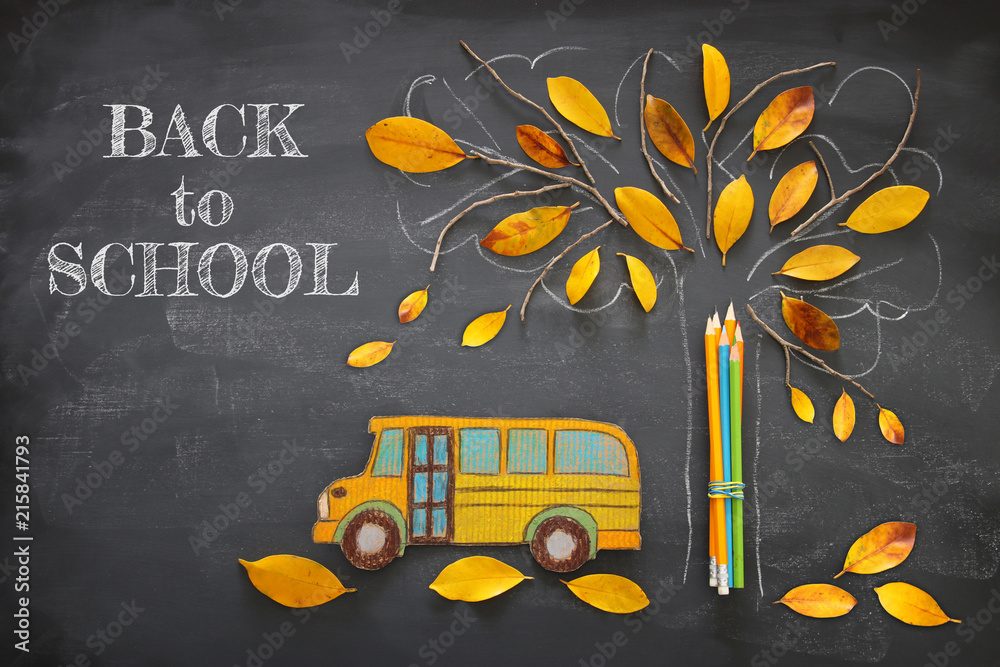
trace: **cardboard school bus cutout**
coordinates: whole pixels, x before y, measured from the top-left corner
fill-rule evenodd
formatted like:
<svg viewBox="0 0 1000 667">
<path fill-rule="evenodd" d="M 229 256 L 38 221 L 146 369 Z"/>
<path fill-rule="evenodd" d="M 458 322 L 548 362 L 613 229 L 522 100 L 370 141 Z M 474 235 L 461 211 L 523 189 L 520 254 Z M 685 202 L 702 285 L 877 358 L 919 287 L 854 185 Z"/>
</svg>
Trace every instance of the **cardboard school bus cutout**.
<svg viewBox="0 0 1000 667">
<path fill-rule="evenodd" d="M 488 419 L 414 416 L 372 417 L 368 429 L 376 438 L 364 473 L 332 482 L 318 497 L 318 518 L 312 532 L 314 542 L 340 544 L 347 559 L 359 569 L 377 570 L 403 554 L 405 547 L 420 544 L 491 545 L 528 543 L 535 559 L 546 569 L 563 573 L 576 569 L 602 549 L 640 549 L 640 476 L 635 446 L 622 429 L 615 425 L 580 419 Z"/>
</svg>

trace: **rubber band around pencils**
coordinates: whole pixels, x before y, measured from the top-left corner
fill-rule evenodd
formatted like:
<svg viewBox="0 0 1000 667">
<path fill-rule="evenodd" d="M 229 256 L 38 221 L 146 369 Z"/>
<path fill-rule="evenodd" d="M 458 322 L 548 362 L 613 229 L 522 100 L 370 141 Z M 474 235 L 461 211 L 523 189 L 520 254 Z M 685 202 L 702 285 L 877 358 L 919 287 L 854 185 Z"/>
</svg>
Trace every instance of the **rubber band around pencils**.
<svg viewBox="0 0 1000 667">
<path fill-rule="evenodd" d="M 744 498 L 743 490 L 746 484 L 735 482 L 710 482 L 708 486 L 708 498 L 729 498 L 743 500 Z"/>
</svg>

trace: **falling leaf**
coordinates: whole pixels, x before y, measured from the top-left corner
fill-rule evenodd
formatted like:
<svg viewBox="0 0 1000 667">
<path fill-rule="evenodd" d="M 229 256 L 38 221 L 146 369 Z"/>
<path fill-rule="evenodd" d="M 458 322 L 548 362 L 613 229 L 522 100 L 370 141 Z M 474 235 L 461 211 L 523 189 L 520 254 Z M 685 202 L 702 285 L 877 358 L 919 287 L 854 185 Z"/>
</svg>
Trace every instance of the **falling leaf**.
<svg viewBox="0 0 1000 667">
<path fill-rule="evenodd" d="M 613 613 L 626 614 L 638 611 L 646 607 L 649 603 L 647 596 L 638 585 L 624 577 L 611 574 L 594 574 L 580 577 L 569 582 L 562 580 L 576 596 L 585 602 L 599 609 Z"/>
<path fill-rule="evenodd" d="M 715 119 L 719 117 L 728 105 L 730 94 L 730 73 L 725 59 L 719 50 L 707 43 L 703 43 L 703 74 L 705 94 L 709 117 L 709 121 L 705 128 L 707 129 Z"/>
<path fill-rule="evenodd" d="M 929 199 L 929 192 L 916 186 L 900 185 L 885 188 L 876 192 L 858 206 L 845 222 L 839 224 L 861 233 L 874 234 L 896 230 L 908 224 L 921 212 Z"/>
<path fill-rule="evenodd" d="M 827 351 L 831 351 L 839 349 L 840 340 L 839 329 L 836 324 L 829 316 L 819 309 L 801 300 L 787 297 L 782 292 L 782 312 L 785 322 L 794 335 L 807 345 L 816 349 Z"/>
<path fill-rule="evenodd" d="M 599 273 L 600 267 L 599 246 L 582 257 L 574 264 L 566 284 L 567 297 L 571 305 L 576 304 L 587 292 Z"/>
<path fill-rule="evenodd" d="M 355 592 L 356 589 L 344 587 L 334 574 L 322 565 L 312 560 L 292 555 L 273 555 L 254 562 L 239 559 L 240 563 L 244 566 L 252 583 L 260 592 L 284 606 L 297 608 L 312 607 L 332 600 L 347 592 Z"/>
<path fill-rule="evenodd" d="M 879 426 L 882 433 L 885 438 L 892 443 L 898 445 L 903 444 L 904 438 L 904 428 L 897 416 L 893 412 L 883 408 L 879 404 Z"/>
<path fill-rule="evenodd" d="M 596 97 L 581 83 L 569 77 L 548 78 L 547 83 L 550 100 L 558 112 L 571 122 L 583 129 L 597 135 L 619 139 L 613 132 L 608 115 Z"/>
<path fill-rule="evenodd" d="M 668 102 L 647 94 L 644 112 L 644 121 L 652 142 L 663 155 L 676 164 L 691 168 L 697 173 L 694 163 L 695 146 L 692 135 L 687 125 L 674 108 Z"/>
<path fill-rule="evenodd" d="M 791 589 L 775 604 L 782 603 L 798 613 L 807 616 L 817 618 L 832 618 L 845 615 L 853 609 L 857 602 L 856 598 L 837 586 L 826 584 L 808 584 Z"/>
<path fill-rule="evenodd" d="M 853 401 L 850 396 L 846 394 L 846 390 L 842 389 L 842 395 L 835 404 L 833 416 L 833 427 L 836 437 L 843 442 L 847 440 L 853 431 L 855 424 L 855 409 Z"/>
<path fill-rule="evenodd" d="M 386 358 L 391 351 L 395 342 L 373 341 L 360 346 L 352 351 L 349 355 L 347 363 L 350 366 L 361 368 L 373 366 Z"/>
<path fill-rule="evenodd" d="M 402 116 L 384 119 L 369 128 L 365 135 L 371 150 L 377 159 L 404 172 L 421 173 L 438 171 L 452 166 L 468 157 L 446 133 L 430 123 L 416 118 Z"/>
<path fill-rule="evenodd" d="M 726 255 L 728 251 L 745 232 L 751 219 L 754 203 L 753 192 L 744 175 L 726 186 L 719 196 L 714 215 L 714 228 L 717 244 L 723 255 L 723 267 L 726 263 Z"/>
<path fill-rule="evenodd" d="M 818 172 L 815 161 L 807 161 L 792 168 L 782 177 L 776 186 L 769 203 L 769 217 L 771 228 L 782 222 L 791 218 L 803 208 L 814 191 L 818 180 Z"/>
<path fill-rule="evenodd" d="M 550 168 L 559 168 L 571 165 L 580 166 L 569 160 L 560 144 L 539 128 L 529 125 L 521 125 L 516 127 L 516 136 L 519 144 L 528 156 L 543 166 Z"/>
<path fill-rule="evenodd" d="M 786 91 L 778 95 L 760 115 L 755 125 L 753 140 L 753 150 L 748 161 L 760 150 L 768 150 L 784 146 L 800 135 L 808 126 L 813 118 L 815 105 L 812 86 L 805 86 Z"/>
<path fill-rule="evenodd" d="M 636 187 L 620 187 L 615 190 L 616 202 L 632 228 L 643 239 L 654 246 L 664 249 L 679 249 L 692 250 L 683 245 L 678 225 L 674 217 L 663 203 L 652 193 Z"/>
<path fill-rule="evenodd" d="M 616 253 L 620 256 L 625 257 L 629 271 L 633 289 L 641 304 L 645 311 L 649 312 L 655 304 L 657 296 L 657 288 L 654 277 L 646 265 L 639 259 L 623 253 Z"/>
<path fill-rule="evenodd" d="M 783 267 L 772 275 L 784 275 L 806 280 L 819 281 L 833 279 L 853 267 L 861 258 L 843 247 L 832 245 L 817 245 L 805 249 L 787 260 Z"/>
<path fill-rule="evenodd" d="M 427 304 L 429 284 L 425 289 L 416 291 L 408 295 L 400 304 L 398 310 L 399 323 L 406 323 L 416 319 L 421 313 Z"/>
<path fill-rule="evenodd" d="M 524 212 L 513 214 L 502 221 L 481 241 L 481 245 L 498 254 L 508 256 L 519 256 L 533 252 L 545 246 L 562 232 L 569 220 L 572 210 L 579 206 L 579 201 L 571 206 L 537 207 Z"/>
<path fill-rule="evenodd" d="M 856 540 L 850 549 L 844 563 L 844 569 L 833 578 L 838 578 L 846 572 L 861 574 L 874 574 L 890 569 L 906 559 L 913 547 L 917 528 L 915 524 L 906 522 L 887 522 L 878 526 Z"/>
<path fill-rule="evenodd" d="M 458 560 L 444 568 L 429 587 L 447 599 L 477 602 L 495 597 L 512 588 L 521 582 L 534 578 L 524 576 L 516 569 L 498 560 L 483 556 L 472 556 Z"/>
<path fill-rule="evenodd" d="M 492 340 L 499 332 L 505 322 L 507 310 L 512 306 L 508 305 L 508 307 L 502 311 L 487 313 L 476 318 L 467 326 L 464 332 L 462 346 L 478 347 Z"/>
<path fill-rule="evenodd" d="M 813 423 L 815 414 L 815 410 L 810 398 L 802 391 L 788 384 L 791 394 L 791 403 L 794 411 L 799 418 L 808 423 Z"/>
<path fill-rule="evenodd" d="M 891 615 L 907 624 L 919 626 L 937 626 L 948 622 L 961 623 L 961 621 L 949 617 L 932 597 L 921 589 L 904 582 L 891 582 L 883 586 L 874 588 L 884 609 Z"/>
</svg>

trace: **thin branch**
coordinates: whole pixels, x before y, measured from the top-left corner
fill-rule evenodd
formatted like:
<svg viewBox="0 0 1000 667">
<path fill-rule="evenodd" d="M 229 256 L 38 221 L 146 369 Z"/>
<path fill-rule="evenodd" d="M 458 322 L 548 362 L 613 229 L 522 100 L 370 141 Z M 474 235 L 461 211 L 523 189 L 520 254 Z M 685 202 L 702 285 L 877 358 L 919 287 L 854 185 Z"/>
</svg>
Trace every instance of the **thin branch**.
<svg viewBox="0 0 1000 667">
<path fill-rule="evenodd" d="M 550 115 L 546 109 L 510 88 L 490 65 L 476 54 L 464 41 L 460 40 L 460 44 L 470 55 L 487 69 L 490 73 L 511 95 L 539 111 L 557 131 L 562 138 L 566 141 L 591 184 L 596 186 L 596 182 L 589 170 L 574 143 L 569 137 L 560 124 Z"/>
<path fill-rule="evenodd" d="M 628 222 L 610 204 L 595 187 L 577 179 L 537 168 L 522 163 L 518 163 L 503 159 L 492 158 L 477 151 L 473 151 L 474 155 L 488 163 L 527 171 L 572 184 L 588 192 L 598 200 L 615 220 L 624 226 L 628 226 Z"/>
<path fill-rule="evenodd" d="M 808 143 L 811 148 L 817 156 L 823 169 L 828 181 L 831 199 L 836 198 L 835 190 L 831 174 L 822 155 L 811 139 Z"/>
<path fill-rule="evenodd" d="M 568 254 L 575 247 L 585 240 L 593 236 L 611 224 L 615 220 L 609 220 L 592 231 L 585 234 L 555 257 L 546 265 L 544 269 L 528 290 L 520 310 L 520 316 L 522 323 L 525 321 L 525 311 L 529 300 L 534 290 L 543 279 L 549 271 L 557 262 Z"/>
<path fill-rule="evenodd" d="M 713 199 L 712 180 L 712 174 L 714 150 L 717 141 L 728 119 L 761 89 L 779 78 L 809 71 L 826 66 L 835 66 L 836 62 L 823 62 L 804 68 L 782 72 L 771 77 L 758 85 L 728 112 L 723 117 L 712 141 L 707 156 L 707 206 L 706 229 L 706 238 L 711 238 L 712 204 Z"/>
<path fill-rule="evenodd" d="M 651 173 L 660 186 L 666 196 L 676 203 L 680 203 L 676 196 L 668 189 L 665 183 L 655 170 L 653 161 L 648 151 L 646 141 L 645 119 L 643 110 L 646 103 L 645 82 L 647 75 L 647 70 L 649 61 L 654 51 L 651 47 L 644 60 L 640 87 L 639 123 L 641 134 L 641 150 L 646 160 Z"/>
<path fill-rule="evenodd" d="M 790 359 L 789 350 L 793 350 L 804 356 L 820 366 L 825 371 L 852 384 L 858 389 L 874 400 L 874 395 L 853 379 L 831 368 L 826 362 L 799 346 L 788 342 L 783 339 L 758 317 L 750 305 L 747 303 L 747 310 L 754 321 L 759 325 L 777 342 L 781 345 L 784 350 L 786 358 L 786 385 L 790 384 Z"/>
<path fill-rule="evenodd" d="M 520 197 L 525 196 L 538 195 L 550 190 L 569 187 L 570 183 L 559 183 L 531 191 L 518 191 L 501 194 L 474 203 L 451 219 L 442 230 L 437 240 L 430 268 L 430 272 L 434 273 L 445 235 L 453 225 L 459 221 L 462 217 L 477 207 L 495 202 L 503 199 Z"/>
<path fill-rule="evenodd" d="M 807 227 L 821 215 L 834 206 L 844 201 L 852 195 L 860 191 L 880 176 L 885 173 L 900 154 L 910 135 L 917 111 L 921 81 L 921 71 L 917 69 L 917 81 L 914 93 L 912 111 L 904 134 L 894 152 L 878 171 L 874 173 L 858 186 L 845 192 L 838 197 L 832 197 L 830 201 L 818 210 L 808 219 L 791 232 L 792 237 Z"/>
</svg>

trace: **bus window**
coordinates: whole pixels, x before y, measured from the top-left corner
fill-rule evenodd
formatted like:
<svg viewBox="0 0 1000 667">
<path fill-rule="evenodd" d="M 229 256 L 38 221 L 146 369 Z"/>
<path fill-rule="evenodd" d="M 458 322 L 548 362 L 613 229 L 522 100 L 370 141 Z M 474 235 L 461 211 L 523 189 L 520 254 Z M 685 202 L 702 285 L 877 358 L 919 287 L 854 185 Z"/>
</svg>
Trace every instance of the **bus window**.
<svg viewBox="0 0 1000 667">
<path fill-rule="evenodd" d="M 376 459 L 372 471 L 372 476 L 400 476 L 402 459 L 403 429 L 385 429 L 381 435 Z"/>
<path fill-rule="evenodd" d="M 562 430 L 555 433 L 555 473 L 605 474 L 623 476 L 628 476 L 628 463 L 623 444 L 615 437 L 601 432 L 578 430 Z"/>
<path fill-rule="evenodd" d="M 542 429 L 509 429 L 508 434 L 508 473 L 544 474 L 546 470 L 547 438 L 547 432 Z"/>
<path fill-rule="evenodd" d="M 461 473 L 497 475 L 499 471 L 499 430 L 484 428 L 468 428 L 460 430 L 461 462 Z"/>
</svg>

